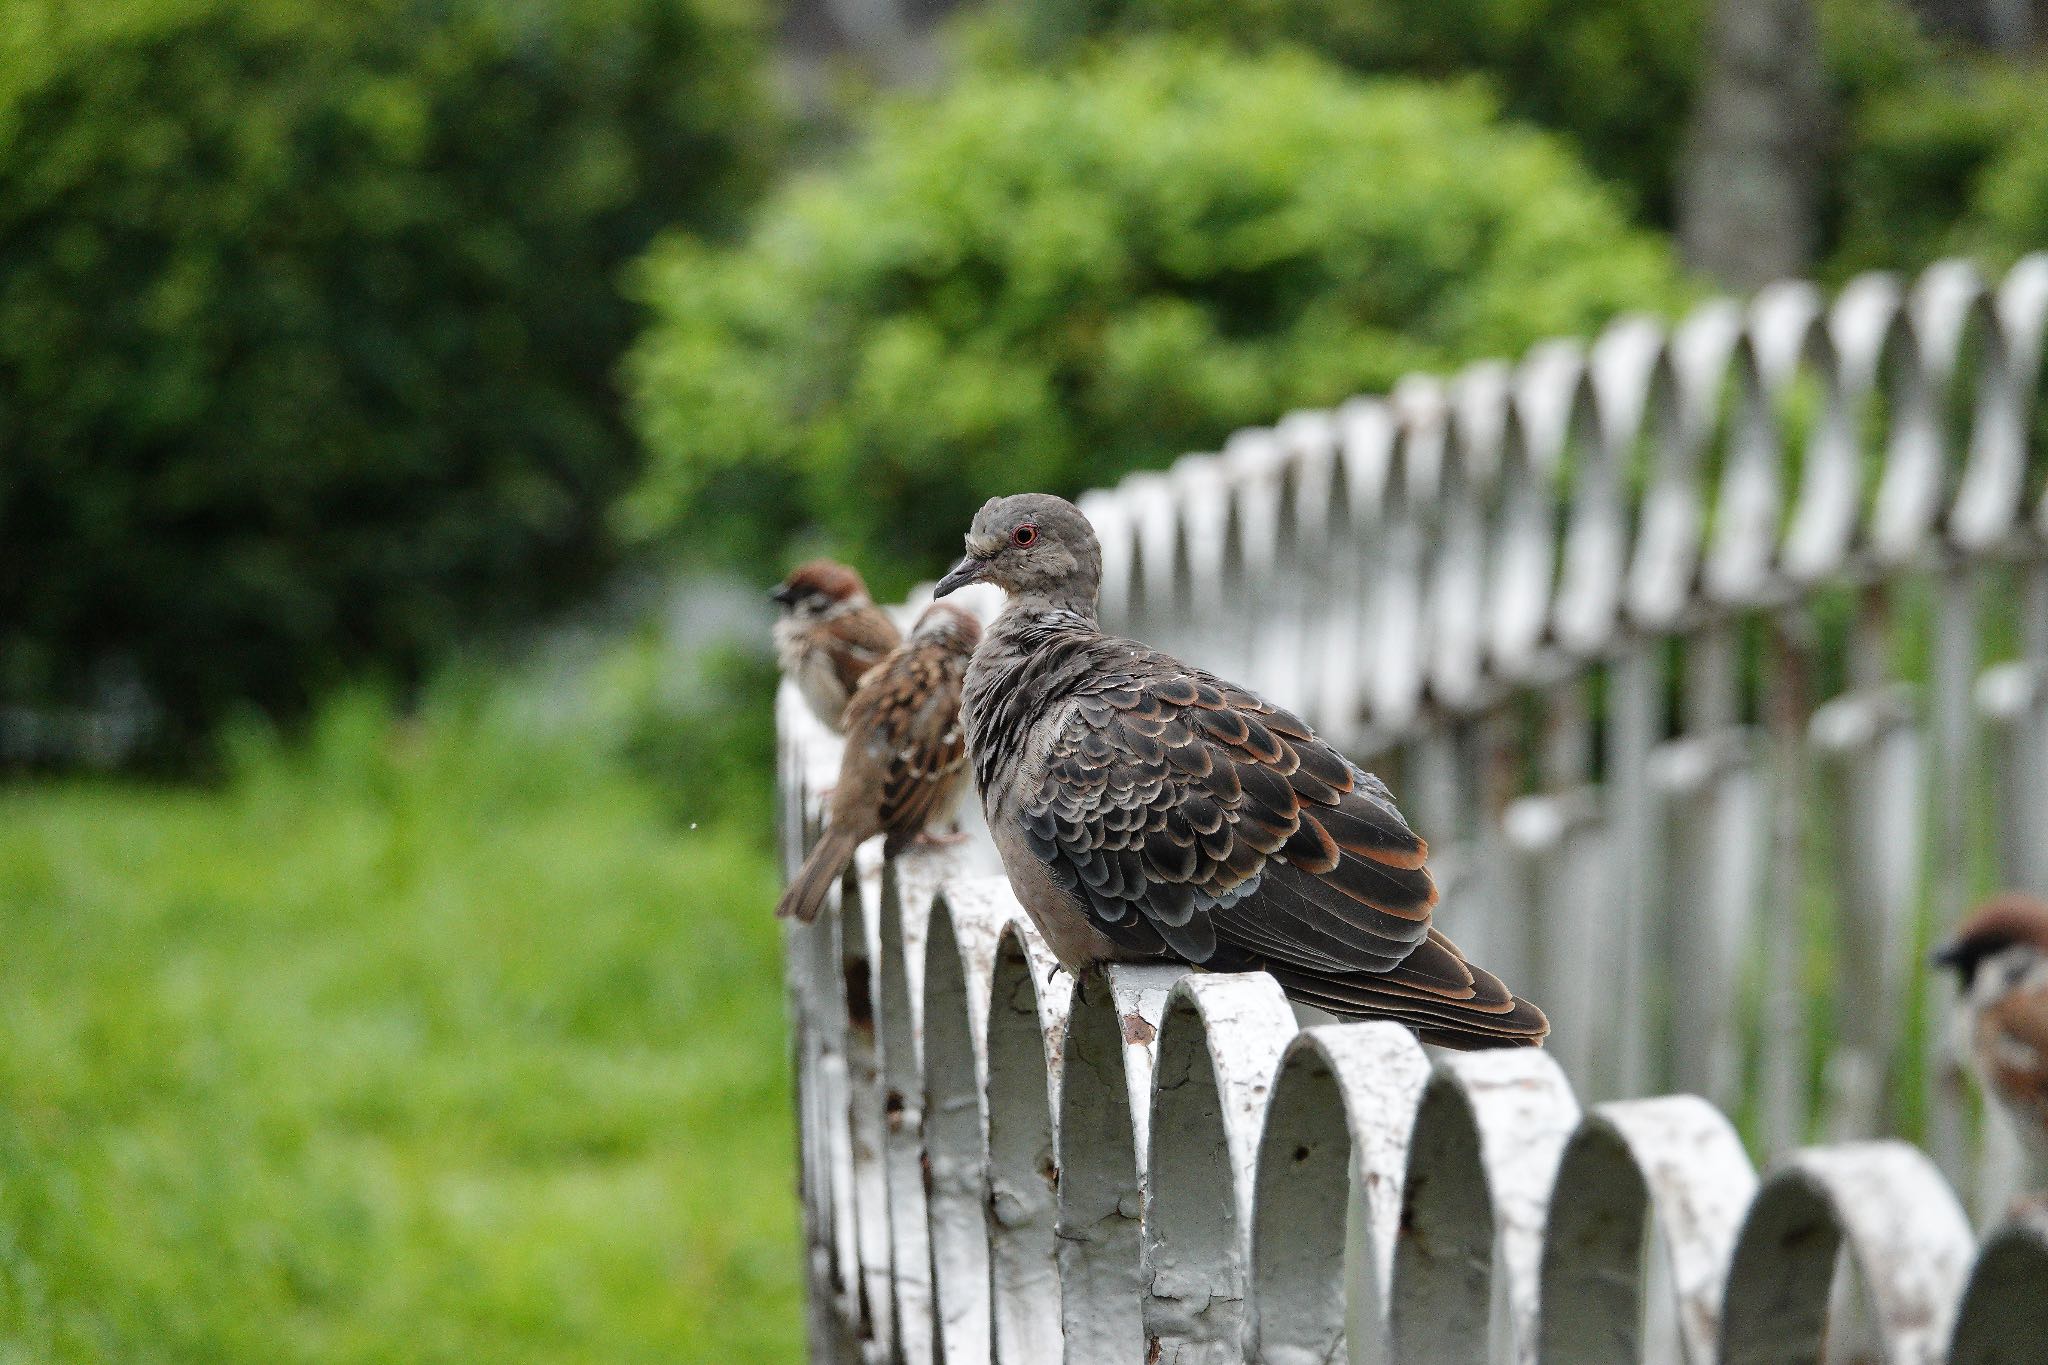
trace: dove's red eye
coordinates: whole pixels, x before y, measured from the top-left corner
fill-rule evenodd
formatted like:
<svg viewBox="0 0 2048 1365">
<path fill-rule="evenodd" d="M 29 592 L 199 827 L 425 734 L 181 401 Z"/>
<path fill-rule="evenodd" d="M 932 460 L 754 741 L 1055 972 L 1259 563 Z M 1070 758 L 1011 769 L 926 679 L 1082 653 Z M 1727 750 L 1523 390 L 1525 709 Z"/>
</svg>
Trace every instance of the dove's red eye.
<svg viewBox="0 0 2048 1365">
<path fill-rule="evenodd" d="M 1035 524 L 1025 523 L 1015 528 L 1012 535 L 1013 543 L 1020 548 L 1028 548 L 1034 544 L 1038 537 L 1038 529 Z"/>
</svg>

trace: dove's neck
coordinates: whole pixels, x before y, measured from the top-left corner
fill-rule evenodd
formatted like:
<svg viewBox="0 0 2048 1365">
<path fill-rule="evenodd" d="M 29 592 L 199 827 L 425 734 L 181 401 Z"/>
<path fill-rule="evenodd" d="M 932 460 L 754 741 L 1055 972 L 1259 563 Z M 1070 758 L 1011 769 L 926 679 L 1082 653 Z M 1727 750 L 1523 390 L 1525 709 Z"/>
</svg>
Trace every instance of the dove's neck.
<svg viewBox="0 0 2048 1365">
<path fill-rule="evenodd" d="M 1027 751 L 1033 725 L 1096 669 L 1090 657 L 1102 639 L 1091 601 L 1078 609 L 1073 604 L 1026 596 L 1012 598 L 984 636 L 969 663 L 964 686 L 962 711 L 977 780 L 985 805 L 1009 790 Z"/>
<path fill-rule="evenodd" d="M 997 618 L 995 629 L 1009 628 L 1012 632 L 1034 632 L 1046 630 L 1079 630 L 1094 631 L 1099 629 L 1096 610 L 1092 602 L 1083 603 L 1040 597 L 1010 598 Z"/>
<path fill-rule="evenodd" d="M 1094 583 L 1086 580 L 1054 587 L 1036 587 L 1010 593 L 999 617 L 1001 621 L 1096 629 L 1098 589 Z"/>
</svg>

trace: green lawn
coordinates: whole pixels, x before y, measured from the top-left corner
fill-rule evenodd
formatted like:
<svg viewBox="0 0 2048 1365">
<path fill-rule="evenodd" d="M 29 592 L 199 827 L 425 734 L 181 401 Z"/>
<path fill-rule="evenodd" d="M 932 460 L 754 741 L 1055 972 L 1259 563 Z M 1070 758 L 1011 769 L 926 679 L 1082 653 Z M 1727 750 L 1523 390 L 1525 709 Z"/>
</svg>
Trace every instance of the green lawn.
<svg viewBox="0 0 2048 1365">
<path fill-rule="evenodd" d="M 748 1362 L 799 1358 L 798 1263 L 772 869 L 755 830 L 679 818 L 650 786 L 580 745 L 512 738 L 518 727 L 462 716 L 406 726 L 361 700 L 332 709 L 313 741 L 287 752 L 259 744 L 224 787 L 203 792 L 73 780 L 0 788 L 0 1362 Z"/>
</svg>

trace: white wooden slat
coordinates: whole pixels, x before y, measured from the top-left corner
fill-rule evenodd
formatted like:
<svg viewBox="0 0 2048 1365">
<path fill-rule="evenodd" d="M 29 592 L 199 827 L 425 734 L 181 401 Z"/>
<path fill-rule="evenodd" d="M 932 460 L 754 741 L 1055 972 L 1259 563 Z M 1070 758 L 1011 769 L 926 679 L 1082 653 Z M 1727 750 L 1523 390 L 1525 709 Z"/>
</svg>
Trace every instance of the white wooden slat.
<svg viewBox="0 0 2048 1365">
<path fill-rule="evenodd" d="M 1173 988 L 1162 1022 L 1152 1087 L 1141 1260 L 1146 1357 L 1189 1365 L 1239 1365 L 1246 1360 L 1249 1244 L 1254 1180 L 1259 1135 L 1279 1058 L 1296 1030 L 1294 1015 L 1275 981 L 1263 974 L 1183 977 Z"/>
<path fill-rule="evenodd" d="M 1713 1106 L 1693 1095 L 1606 1103 L 1586 1113 L 1561 1157 L 1544 1237 L 1540 1295 L 1540 1352 L 1544 1361 L 1645 1360 L 1707 1365 L 1714 1361 L 1725 1276 L 1740 1222 L 1758 1182 L 1732 1124 Z M 1658 1267 L 1655 1274 L 1642 1273 L 1646 1257 Z"/>
<path fill-rule="evenodd" d="M 1953 990 L 1918 959 L 1987 882 L 2048 891 L 2048 455 L 2037 449 L 2048 254 L 1988 283 L 1965 265 L 1852 281 L 1832 303 L 1804 284 L 1704 307 L 1672 329 L 1626 319 L 1587 345 L 1569 342 L 1235 434 L 1220 449 L 1085 497 L 1105 544 L 1104 618 L 1294 705 L 1355 757 L 1380 764 L 1437 856 L 1445 931 L 1552 1014 L 1550 1052 L 1425 1060 L 1396 1025 L 1295 1026 L 1267 978 L 1187 978 L 1177 967 L 1112 968 L 1080 1000 L 1022 919 L 978 820 L 965 845 L 879 864 L 867 849 L 824 920 L 784 931 L 811 1344 L 820 1361 L 1273 1360 L 1707 1358 L 1717 1285 L 1726 1359 L 1939 1360 L 2001 1361 L 2038 1320 L 2043 1270 L 2039 1224 L 2009 1222 L 1976 1251 L 1950 1180 L 1994 1223 L 2016 1191 L 2018 1169 L 1965 1102 L 1943 1021 Z M 787 687 L 777 696 L 778 850 L 788 871 L 818 832 L 840 750 Z M 1752 1202 L 1752 1176 L 1718 1107 L 1740 1115 L 1775 1172 Z M 1917 1120 L 1949 1182 L 1912 1147 L 1863 1141 Z"/>
<path fill-rule="evenodd" d="M 1382 1022 L 1314 1027 L 1299 1033 L 1283 1057 L 1262 1135 L 1252 1216 L 1253 1358 L 1269 1365 L 1321 1365 L 1334 1359 L 1383 1360 L 1387 1349 L 1384 1325 L 1412 1121 L 1431 1067 L 1419 1043 L 1401 1026 Z"/>
<path fill-rule="evenodd" d="M 1158 1032 L 1170 990 L 1186 969 L 1163 966 L 1115 966 L 1088 973 L 1075 986 L 1060 1068 L 1059 1123 L 1058 1246 L 1065 1356 L 1068 1365 L 1139 1365 L 1145 1354 L 1143 1307 L 1146 1288 L 1141 1269 L 1141 1232 L 1152 1071 Z"/>
<path fill-rule="evenodd" d="M 990 1241 L 990 1309 L 994 1359 L 1007 1365 L 1060 1360 L 1063 1356 L 1062 1300 L 1057 1245 L 1059 1170 L 1057 1113 L 1065 1027 L 1072 982 L 1022 920 L 1012 920 L 1002 931 L 992 969 L 988 1013 L 986 1114 L 989 1152 L 987 1228 Z"/>
</svg>

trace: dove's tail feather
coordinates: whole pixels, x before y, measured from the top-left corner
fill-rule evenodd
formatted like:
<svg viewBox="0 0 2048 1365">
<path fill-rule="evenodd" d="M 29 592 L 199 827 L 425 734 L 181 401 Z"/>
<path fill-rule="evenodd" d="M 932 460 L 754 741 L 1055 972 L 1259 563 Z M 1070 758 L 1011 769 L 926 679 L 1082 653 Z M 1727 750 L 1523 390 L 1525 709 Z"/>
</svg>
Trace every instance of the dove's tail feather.
<svg viewBox="0 0 2048 1365">
<path fill-rule="evenodd" d="M 1401 989 L 1398 982 L 1366 974 L 1325 975 L 1279 968 L 1272 971 L 1289 997 L 1347 1019 L 1388 1019 L 1407 1025 L 1423 1042 L 1459 1050 L 1541 1045 L 1548 1032 L 1548 1022 L 1536 1005 L 1504 992 L 1498 1003 L 1421 998 Z"/>
<path fill-rule="evenodd" d="M 793 917 L 804 923 L 813 922 L 854 857 L 861 841 L 859 834 L 828 827 L 784 892 L 776 911 L 778 917 Z"/>
<path fill-rule="evenodd" d="M 1289 996 L 1343 1017 L 1392 1019 L 1411 1027 L 1424 1042 L 1460 1050 L 1541 1045 L 1550 1026 L 1538 1007 L 1512 994 L 1494 974 L 1468 962 L 1451 942 L 1435 930 L 1400 964 L 1381 972 L 1307 970 L 1290 964 L 1267 964 Z"/>
</svg>

